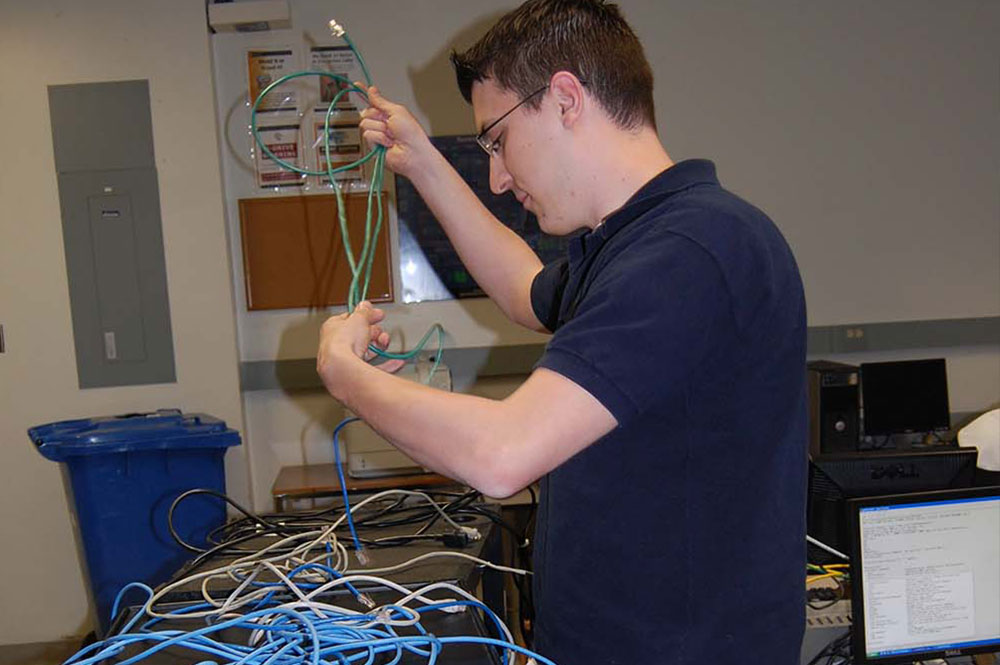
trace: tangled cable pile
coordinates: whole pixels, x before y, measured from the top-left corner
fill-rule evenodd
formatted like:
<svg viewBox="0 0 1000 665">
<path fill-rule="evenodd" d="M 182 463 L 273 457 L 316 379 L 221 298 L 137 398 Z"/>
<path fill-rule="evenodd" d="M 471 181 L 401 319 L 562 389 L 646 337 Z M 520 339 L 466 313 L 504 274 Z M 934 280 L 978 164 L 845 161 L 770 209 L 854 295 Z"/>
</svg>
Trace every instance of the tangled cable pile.
<svg viewBox="0 0 1000 665">
<path fill-rule="evenodd" d="M 496 614 L 469 592 L 450 582 L 436 582 L 412 589 L 376 575 L 394 572 L 437 558 L 461 558 L 504 572 L 526 576 L 527 571 L 498 565 L 461 552 L 445 550 L 429 552 L 388 568 L 351 570 L 349 551 L 337 534 L 347 517 L 347 510 L 336 519 L 317 528 L 300 529 L 282 538 L 269 533 L 269 543 L 223 565 L 200 572 L 191 572 L 156 589 L 137 583 L 126 586 L 119 594 L 112 612 L 122 626 L 111 636 L 78 652 L 65 665 L 96 665 L 100 663 L 135 663 L 170 648 L 171 654 L 197 652 L 200 665 L 279 665 L 295 663 L 397 663 L 407 654 L 433 664 L 444 649 L 453 644 L 478 644 L 499 649 L 505 664 L 515 652 L 545 663 L 551 662 L 515 644 L 509 629 Z M 385 516 L 385 503 L 390 500 L 398 511 L 400 499 L 429 504 L 429 511 L 457 532 L 475 540 L 478 530 L 457 523 L 444 507 L 422 491 L 386 490 L 355 504 L 348 511 Z M 434 613 L 457 614 L 471 610 L 482 611 L 498 638 L 475 635 L 436 635 L 423 625 Z M 132 589 L 146 593 L 145 603 L 127 619 L 118 612 L 123 600 Z M 257 515 L 250 518 L 270 523 Z"/>
</svg>

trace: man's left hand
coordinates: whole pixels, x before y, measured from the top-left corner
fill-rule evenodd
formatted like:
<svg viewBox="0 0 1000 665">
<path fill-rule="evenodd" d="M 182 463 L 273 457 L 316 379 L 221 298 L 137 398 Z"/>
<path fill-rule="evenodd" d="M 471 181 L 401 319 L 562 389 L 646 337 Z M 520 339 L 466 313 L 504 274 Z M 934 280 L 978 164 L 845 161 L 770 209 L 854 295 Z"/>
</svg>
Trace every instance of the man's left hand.
<svg viewBox="0 0 1000 665">
<path fill-rule="evenodd" d="M 389 342 L 389 335 L 378 325 L 385 315 L 383 311 L 373 307 L 368 301 L 362 301 L 352 313 L 332 316 L 325 321 L 321 329 L 319 347 L 317 357 L 317 371 L 328 391 L 335 397 L 342 400 L 345 376 L 342 370 L 358 359 L 369 361 L 376 355 L 369 348 L 370 343 L 381 349 L 386 348 Z M 391 360 L 378 366 L 385 371 L 394 372 L 402 366 L 403 361 Z"/>
</svg>

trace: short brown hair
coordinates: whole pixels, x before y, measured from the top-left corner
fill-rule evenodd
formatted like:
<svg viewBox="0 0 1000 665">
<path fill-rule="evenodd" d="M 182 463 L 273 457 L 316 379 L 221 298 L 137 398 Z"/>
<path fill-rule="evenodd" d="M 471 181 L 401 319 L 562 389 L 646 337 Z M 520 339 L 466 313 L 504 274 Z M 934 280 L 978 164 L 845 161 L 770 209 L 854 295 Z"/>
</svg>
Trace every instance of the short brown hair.
<svg viewBox="0 0 1000 665">
<path fill-rule="evenodd" d="M 587 88 L 616 124 L 629 130 L 645 123 L 655 128 L 652 73 L 638 38 L 624 19 L 617 5 L 598 0 L 529 0 L 501 18 L 479 41 L 463 53 L 452 52 L 451 58 L 462 95 L 470 103 L 473 83 L 492 79 L 503 89 L 513 91 L 524 97 L 546 85 L 552 75 L 559 71 L 568 71 L 586 84 Z M 540 106 L 540 98 L 528 100 L 526 105 L 535 110 Z"/>
</svg>

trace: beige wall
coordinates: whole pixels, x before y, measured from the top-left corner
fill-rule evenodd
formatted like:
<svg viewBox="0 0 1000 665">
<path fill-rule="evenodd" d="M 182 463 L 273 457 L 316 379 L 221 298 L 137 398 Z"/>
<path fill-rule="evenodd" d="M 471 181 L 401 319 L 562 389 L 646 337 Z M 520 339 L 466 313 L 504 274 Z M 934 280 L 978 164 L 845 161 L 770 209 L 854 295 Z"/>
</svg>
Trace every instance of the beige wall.
<svg viewBox="0 0 1000 665">
<path fill-rule="evenodd" d="M 236 344 L 214 115 L 210 59 L 203 0 L 167 2 L 121 0 L 24 2 L 0 1 L 0 113 L 5 157 L 0 162 L 0 323 L 4 324 L 7 352 L 0 355 L 0 586 L 0 644 L 52 640 L 89 631 L 87 599 L 59 466 L 37 455 L 24 432 L 29 426 L 63 419 L 171 407 L 209 412 L 241 430 Z M 78 389 L 47 101 L 46 85 L 148 78 L 149 82 L 177 375 L 175 384 L 87 390 Z M 249 494 L 244 453 L 238 450 L 227 455 L 229 488 L 237 497 Z"/>
</svg>

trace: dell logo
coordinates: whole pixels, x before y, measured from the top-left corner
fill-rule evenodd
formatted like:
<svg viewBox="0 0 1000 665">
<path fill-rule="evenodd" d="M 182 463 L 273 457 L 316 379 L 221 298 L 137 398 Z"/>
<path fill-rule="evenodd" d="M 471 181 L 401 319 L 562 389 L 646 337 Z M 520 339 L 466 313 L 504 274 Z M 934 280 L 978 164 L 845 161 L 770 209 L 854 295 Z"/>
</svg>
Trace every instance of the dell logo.
<svg viewBox="0 0 1000 665">
<path fill-rule="evenodd" d="M 890 464 L 888 465 L 873 465 L 871 468 L 871 480 L 893 479 L 914 478 L 920 477 L 915 464 Z"/>
</svg>

